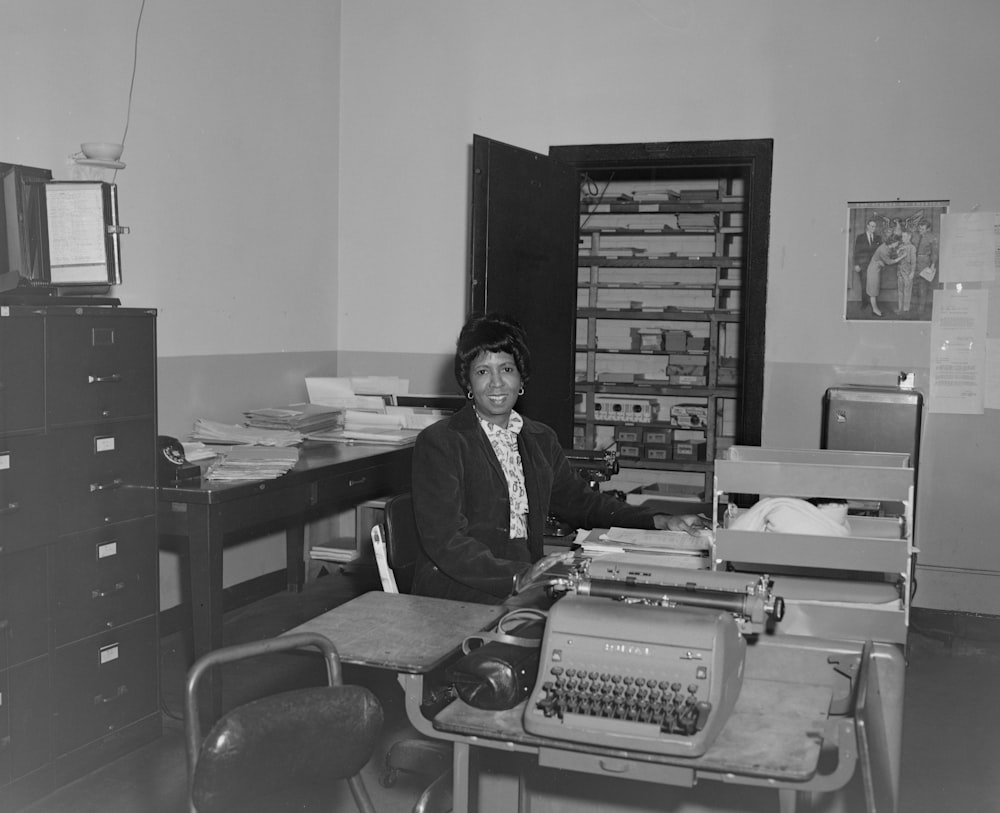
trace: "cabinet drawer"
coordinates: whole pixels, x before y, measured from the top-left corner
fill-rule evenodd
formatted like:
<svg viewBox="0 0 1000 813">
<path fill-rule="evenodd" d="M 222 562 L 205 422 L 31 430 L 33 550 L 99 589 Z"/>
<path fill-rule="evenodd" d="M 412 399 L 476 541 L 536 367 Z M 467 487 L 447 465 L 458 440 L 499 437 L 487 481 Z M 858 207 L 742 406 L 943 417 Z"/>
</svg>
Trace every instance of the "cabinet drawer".
<svg viewBox="0 0 1000 813">
<path fill-rule="evenodd" d="M 40 318 L 5 316 L 0 311 L 0 433 L 32 429 L 41 429 L 44 425 L 44 356 L 43 323 Z"/>
<path fill-rule="evenodd" d="M 48 331 L 46 375 L 48 421 L 50 426 L 153 414 L 155 407 L 155 362 L 154 319 L 150 316 L 84 316 L 49 317 Z"/>
<path fill-rule="evenodd" d="M 49 760 L 49 720 L 50 712 L 48 666 L 48 659 L 44 657 L 7 670 L 0 670 L 0 787 L 5 780 L 13 781 L 37 769 Z"/>
<path fill-rule="evenodd" d="M 59 430 L 50 434 L 51 452 L 60 462 L 55 479 L 58 504 L 58 531 L 65 534 L 152 514 L 155 508 L 155 436 L 151 419 Z"/>
<path fill-rule="evenodd" d="M 48 648 L 48 624 L 46 600 L 46 548 L 36 548 L 0 555 L 0 668 L 4 668 L 44 654 Z"/>
<path fill-rule="evenodd" d="M 63 754 L 157 711 L 158 643 L 154 616 L 113 630 L 55 650 L 52 679 L 54 716 L 53 747 L 56 755 Z"/>
<path fill-rule="evenodd" d="M 151 517 L 82 533 L 59 542 L 51 547 L 49 564 L 53 646 L 60 646 L 83 637 L 114 628 L 154 613 L 158 599 L 157 566 L 157 542 Z"/>
<path fill-rule="evenodd" d="M 54 524 L 51 520 L 52 490 L 46 475 L 46 437 L 39 435 L 0 438 L 0 552 L 44 544 L 50 540 Z"/>
</svg>

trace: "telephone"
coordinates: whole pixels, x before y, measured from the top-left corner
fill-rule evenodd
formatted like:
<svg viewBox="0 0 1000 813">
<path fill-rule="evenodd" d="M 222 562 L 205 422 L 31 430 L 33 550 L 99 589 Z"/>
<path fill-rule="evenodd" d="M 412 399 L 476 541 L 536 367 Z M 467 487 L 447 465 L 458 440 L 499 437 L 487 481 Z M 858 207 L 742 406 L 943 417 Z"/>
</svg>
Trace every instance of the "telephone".
<svg viewBox="0 0 1000 813">
<path fill-rule="evenodd" d="M 182 444 L 177 439 L 170 436 L 160 435 L 158 439 L 158 469 L 160 485 L 174 485 L 192 480 L 200 479 L 202 469 L 198 465 L 187 461 Z"/>
</svg>

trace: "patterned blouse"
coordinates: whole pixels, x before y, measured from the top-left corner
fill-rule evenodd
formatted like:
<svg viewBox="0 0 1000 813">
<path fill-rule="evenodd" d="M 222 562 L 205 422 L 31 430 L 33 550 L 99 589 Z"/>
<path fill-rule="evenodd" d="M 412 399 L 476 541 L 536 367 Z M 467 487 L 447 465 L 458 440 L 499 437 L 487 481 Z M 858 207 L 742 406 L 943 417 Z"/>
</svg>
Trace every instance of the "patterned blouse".
<svg viewBox="0 0 1000 813">
<path fill-rule="evenodd" d="M 510 539 L 527 538 L 527 523 L 528 503 L 522 463 L 518 448 L 518 435 L 523 427 L 523 419 L 516 411 L 512 411 L 506 428 L 501 427 L 479 416 L 479 422 L 485 432 L 498 459 L 507 480 L 510 509 Z"/>
</svg>

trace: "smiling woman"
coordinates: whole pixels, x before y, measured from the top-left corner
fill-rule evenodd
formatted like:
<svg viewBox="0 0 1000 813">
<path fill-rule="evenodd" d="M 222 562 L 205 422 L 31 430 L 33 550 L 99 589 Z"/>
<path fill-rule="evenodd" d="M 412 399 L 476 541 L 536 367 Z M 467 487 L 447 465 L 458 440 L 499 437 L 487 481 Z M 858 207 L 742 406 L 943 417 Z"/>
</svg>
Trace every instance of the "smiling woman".
<svg viewBox="0 0 1000 813">
<path fill-rule="evenodd" d="M 703 523 L 695 516 L 667 516 L 595 491 L 571 468 L 552 428 L 519 414 L 514 408 L 531 375 L 526 333 L 518 322 L 502 314 L 487 314 L 470 320 L 460 332 L 455 357 L 455 377 L 471 402 L 449 418 L 429 426 L 418 436 L 414 451 L 412 485 L 414 513 L 421 543 L 413 587 L 413 593 L 483 603 L 499 603 L 512 593 L 516 580 L 544 555 L 544 523 L 550 513 L 578 527 L 630 527 L 650 529 L 691 530 Z"/>
</svg>

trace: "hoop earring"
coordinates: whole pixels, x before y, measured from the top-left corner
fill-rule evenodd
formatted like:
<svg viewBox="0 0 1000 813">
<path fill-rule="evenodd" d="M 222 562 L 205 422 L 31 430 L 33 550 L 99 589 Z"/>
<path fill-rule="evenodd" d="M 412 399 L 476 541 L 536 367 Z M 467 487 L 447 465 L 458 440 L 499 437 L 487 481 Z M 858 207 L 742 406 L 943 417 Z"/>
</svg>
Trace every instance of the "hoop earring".
<svg viewBox="0 0 1000 813">
<path fill-rule="evenodd" d="M 523 396 L 525 392 L 525 390 L 523 386 L 519 389 L 518 394 L 519 396 Z"/>
<path fill-rule="evenodd" d="M 467 392 L 466 396 L 468 400 L 472 400 L 474 398 L 473 394 L 470 389 L 470 391 L 467 391 Z"/>
</svg>

